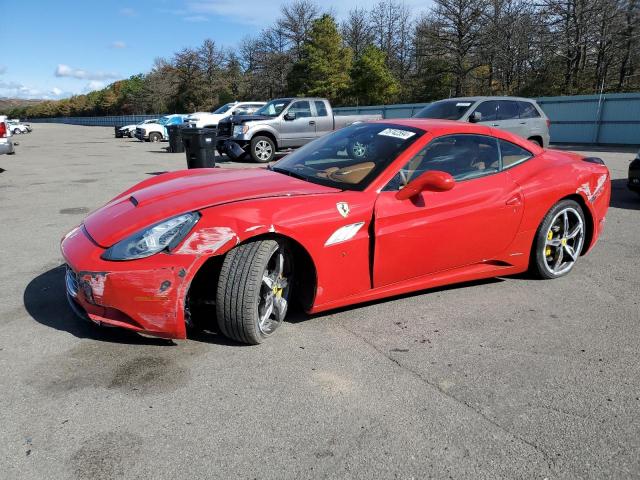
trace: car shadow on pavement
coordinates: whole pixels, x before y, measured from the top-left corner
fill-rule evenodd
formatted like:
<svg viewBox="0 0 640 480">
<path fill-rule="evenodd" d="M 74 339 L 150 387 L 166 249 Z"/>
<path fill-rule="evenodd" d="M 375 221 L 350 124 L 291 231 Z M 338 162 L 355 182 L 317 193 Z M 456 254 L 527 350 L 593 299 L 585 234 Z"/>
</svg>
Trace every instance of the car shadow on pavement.
<svg viewBox="0 0 640 480">
<path fill-rule="evenodd" d="M 625 179 L 615 179 L 611 181 L 611 194 L 610 207 L 617 208 L 635 210 L 640 210 L 640 195 L 630 190 L 627 185 L 629 180 Z"/>
<path fill-rule="evenodd" d="M 84 338 L 113 343 L 168 346 L 176 345 L 173 341 L 159 338 L 146 337 L 125 329 L 106 327 L 100 327 L 88 321 L 78 318 L 72 311 L 67 302 L 65 287 L 65 265 L 60 265 L 39 275 L 28 284 L 23 295 L 23 300 L 25 308 L 29 314 L 35 321 L 52 328 L 70 333 L 79 338 Z"/>
</svg>

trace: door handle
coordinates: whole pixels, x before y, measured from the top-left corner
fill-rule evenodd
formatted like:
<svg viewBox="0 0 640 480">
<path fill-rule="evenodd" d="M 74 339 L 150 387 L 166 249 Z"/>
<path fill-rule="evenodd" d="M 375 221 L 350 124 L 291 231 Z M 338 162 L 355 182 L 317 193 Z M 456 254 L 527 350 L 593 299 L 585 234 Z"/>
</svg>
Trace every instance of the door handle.
<svg viewBox="0 0 640 480">
<path fill-rule="evenodd" d="M 497 123 L 493 123 L 495 124 L 492 124 L 492 126 L 497 127 L 501 125 Z"/>
<path fill-rule="evenodd" d="M 507 206 L 518 206 L 522 205 L 522 199 L 520 195 L 516 195 L 512 197 L 505 202 Z"/>
<path fill-rule="evenodd" d="M 314 121 L 309 121 L 309 125 L 314 125 L 317 123 Z"/>
</svg>

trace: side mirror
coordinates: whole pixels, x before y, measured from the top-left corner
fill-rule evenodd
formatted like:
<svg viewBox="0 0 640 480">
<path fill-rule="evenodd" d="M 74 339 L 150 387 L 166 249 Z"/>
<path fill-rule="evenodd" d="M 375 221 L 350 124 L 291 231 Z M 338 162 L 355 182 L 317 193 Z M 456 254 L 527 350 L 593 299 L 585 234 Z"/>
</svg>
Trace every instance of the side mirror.
<svg viewBox="0 0 640 480">
<path fill-rule="evenodd" d="M 442 192 L 450 190 L 455 186 L 455 180 L 449 173 L 441 171 L 430 171 L 424 173 L 417 178 L 411 181 L 403 188 L 396 193 L 395 197 L 399 200 L 405 200 L 416 196 L 424 191 Z"/>
<path fill-rule="evenodd" d="M 294 112 L 288 112 L 284 115 L 284 119 L 288 121 L 295 120 L 296 118 L 296 113 Z"/>
<path fill-rule="evenodd" d="M 475 111 L 470 115 L 469 120 L 469 122 L 474 123 L 476 123 L 482 121 L 482 115 L 480 112 L 476 111 Z"/>
</svg>

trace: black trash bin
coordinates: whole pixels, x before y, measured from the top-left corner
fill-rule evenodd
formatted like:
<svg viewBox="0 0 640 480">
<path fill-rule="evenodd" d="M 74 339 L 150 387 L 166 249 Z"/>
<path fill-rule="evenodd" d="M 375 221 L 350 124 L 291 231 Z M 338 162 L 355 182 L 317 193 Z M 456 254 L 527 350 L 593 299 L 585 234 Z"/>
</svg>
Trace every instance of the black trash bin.
<svg viewBox="0 0 640 480">
<path fill-rule="evenodd" d="M 183 128 L 181 133 L 187 161 L 187 165 L 189 169 L 198 168 L 215 168 L 216 129 L 210 128 Z"/>
<path fill-rule="evenodd" d="M 182 135 L 181 133 L 183 128 L 182 125 L 170 125 L 166 127 L 168 131 L 169 139 L 169 151 L 172 153 L 181 153 L 185 151 L 182 139 Z"/>
<path fill-rule="evenodd" d="M 115 138 L 123 138 L 123 132 L 119 129 L 123 127 L 121 126 L 115 126 Z"/>
</svg>

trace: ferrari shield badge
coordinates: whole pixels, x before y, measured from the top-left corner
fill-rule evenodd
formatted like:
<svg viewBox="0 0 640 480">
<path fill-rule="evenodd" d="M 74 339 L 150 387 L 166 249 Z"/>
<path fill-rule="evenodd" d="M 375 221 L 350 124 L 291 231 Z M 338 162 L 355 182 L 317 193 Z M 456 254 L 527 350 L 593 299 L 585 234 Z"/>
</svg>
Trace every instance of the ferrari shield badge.
<svg viewBox="0 0 640 480">
<path fill-rule="evenodd" d="M 344 202 L 337 202 L 336 207 L 341 216 L 346 217 L 350 214 L 350 209 L 348 203 Z"/>
</svg>

